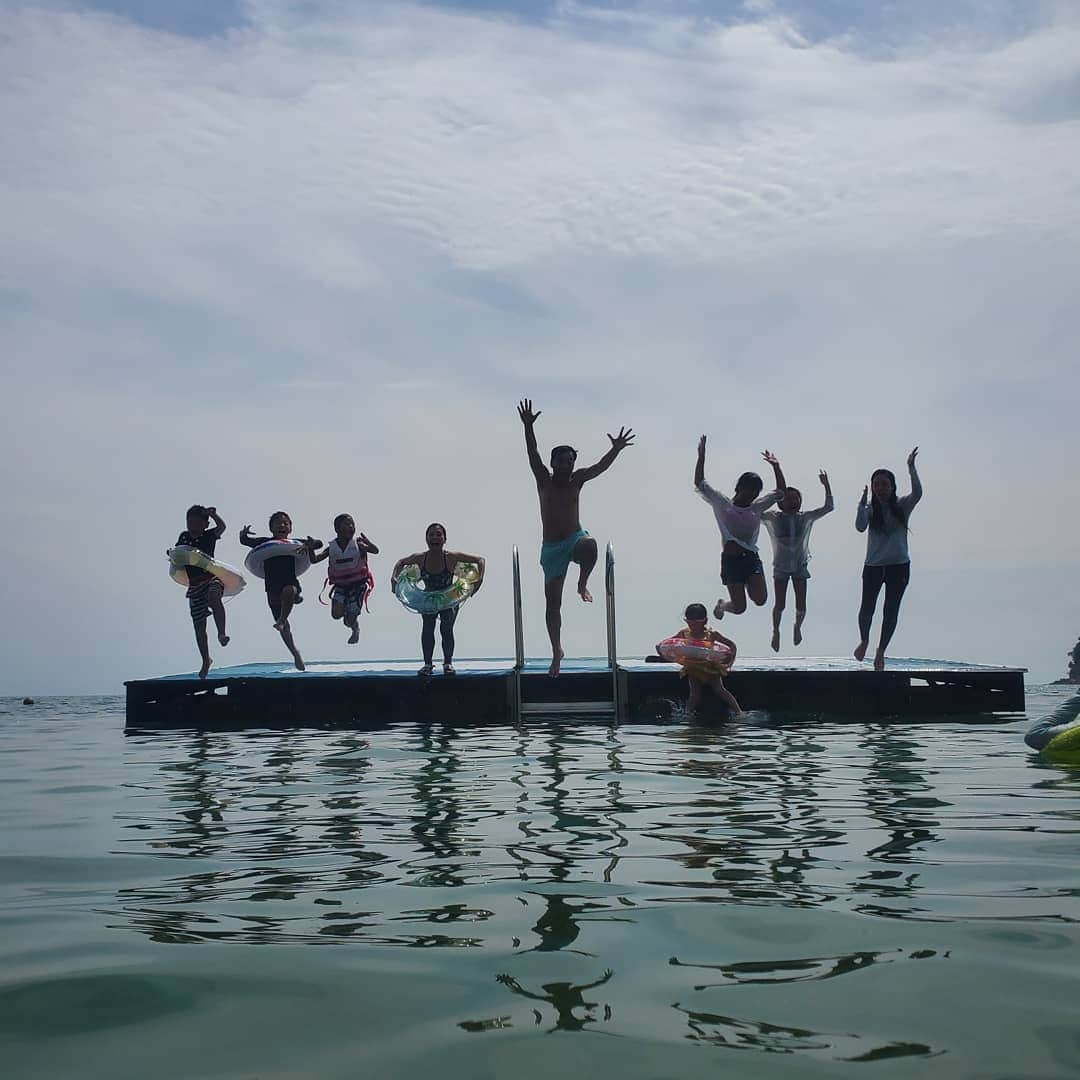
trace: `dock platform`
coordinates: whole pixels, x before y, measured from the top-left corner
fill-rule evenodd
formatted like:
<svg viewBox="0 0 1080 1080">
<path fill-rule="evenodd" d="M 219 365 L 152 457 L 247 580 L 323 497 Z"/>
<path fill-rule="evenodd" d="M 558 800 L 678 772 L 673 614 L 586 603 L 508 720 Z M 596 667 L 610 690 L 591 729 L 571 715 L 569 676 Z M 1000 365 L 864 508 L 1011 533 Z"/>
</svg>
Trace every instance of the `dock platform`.
<svg viewBox="0 0 1080 1080">
<path fill-rule="evenodd" d="M 603 659 L 565 660 L 559 678 L 548 676 L 546 660 L 481 659 L 455 661 L 456 675 L 417 676 L 418 661 L 366 661 L 312 662 L 302 674 L 286 663 L 264 663 L 212 669 L 206 681 L 191 673 L 127 681 L 127 730 L 290 728 L 376 729 L 403 722 L 444 722 L 464 726 L 503 724 L 560 716 L 646 722 L 668 718 L 675 704 L 686 701 L 686 684 L 676 665 L 643 658 Z M 1024 710 L 1024 669 L 957 664 L 939 661 L 895 660 L 884 673 L 845 658 L 769 659 L 744 658 L 724 681 L 746 710 L 826 716 L 830 719 L 935 718 L 995 719 Z"/>
</svg>

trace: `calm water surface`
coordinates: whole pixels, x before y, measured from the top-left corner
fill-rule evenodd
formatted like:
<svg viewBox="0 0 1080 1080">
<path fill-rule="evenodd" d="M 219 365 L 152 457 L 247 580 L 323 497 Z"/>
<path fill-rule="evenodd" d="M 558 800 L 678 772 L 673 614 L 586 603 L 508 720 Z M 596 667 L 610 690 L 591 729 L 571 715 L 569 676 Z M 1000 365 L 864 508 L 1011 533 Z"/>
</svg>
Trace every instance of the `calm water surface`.
<svg viewBox="0 0 1080 1080">
<path fill-rule="evenodd" d="M 5 1076 L 152 1077 L 548 1077 L 560 1070 L 603 1077 L 808 1076 L 1075 1078 L 1080 1070 L 1080 773 L 1040 763 L 1021 743 L 1025 722 L 981 726 L 776 721 L 766 717 L 736 725 L 597 726 L 557 723 L 479 730 L 407 727 L 376 733 L 122 734 L 122 701 L 86 698 L 0 704 L 0 1059 Z M 1065 690 L 1030 691 L 1029 714 L 1048 711 Z"/>
</svg>

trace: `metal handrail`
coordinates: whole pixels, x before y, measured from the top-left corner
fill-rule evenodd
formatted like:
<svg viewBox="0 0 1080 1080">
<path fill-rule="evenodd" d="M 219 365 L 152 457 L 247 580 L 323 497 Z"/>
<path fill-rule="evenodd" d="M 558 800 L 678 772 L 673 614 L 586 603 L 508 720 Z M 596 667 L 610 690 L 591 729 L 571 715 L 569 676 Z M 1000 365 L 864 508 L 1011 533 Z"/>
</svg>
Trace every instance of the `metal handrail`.
<svg viewBox="0 0 1080 1080">
<path fill-rule="evenodd" d="M 612 704 L 616 720 L 621 717 L 622 704 L 617 652 L 615 594 L 615 563 L 613 546 L 610 542 L 606 547 L 605 577 L 607 659 L 612 678 Z M 520 717 L 522 712 L 521 677 L 525 662 L 519 551 L 516 545 L 512 549 L 512 571 L 515 647 L 515 664 L 514 669 L 515 717 Z"/>
<path fill-rule="evenodd" d="M 515 646 L 515 667 L 519 670 L 523 667 L 525 659 L 524 647 L 519 553 L 516 544 L 512 550 L 513 590 Z"/>
<path fill-rule="evenodd" d="M 608 663 L 612 674 L 612 692 L 613 710 L 617 721 L 621 716 L 621 699 L 617 652 L 615 594 L 615 561 L 613 545 L 609 542 L 606 548 L 605 575 L 606 610 Z"/>
</svg>

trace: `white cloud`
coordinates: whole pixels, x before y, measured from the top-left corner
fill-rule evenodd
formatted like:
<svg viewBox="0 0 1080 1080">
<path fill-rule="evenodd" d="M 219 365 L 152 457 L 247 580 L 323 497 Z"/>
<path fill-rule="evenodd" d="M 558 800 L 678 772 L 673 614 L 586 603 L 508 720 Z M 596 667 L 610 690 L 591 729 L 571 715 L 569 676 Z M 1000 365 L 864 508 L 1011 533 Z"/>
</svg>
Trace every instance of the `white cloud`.
<svg viewBox="0 0 1080 1080">
<path fill-rule="evenodd" d="M 203 42 L 153 33 L 102 15 L 18 8 L 0 45 L 0 120 L 7 138 L 0 185 L 0 316 L 8 419 L 2 441 L 21 526 L 41 541 L 16 552 L 0 600 L 25 629 L 1 688 L 108 687 L 124 675 L 188 666 L 192 650 L 180 592 L 165 581 L 158 552 L 175 537 L 185 504 L 212 496 L 234 528 L 285 503 L 303 530 L 324 530 L 338 509 L 354 509 L 390 556 L 412 548 L 428 519 L 448 519 L 453 539 L 504 564 L 461 628 L 466 652 L 509 649 L 506 554 L 514 541 L 530 551 L 538 530 L 512 404 L 520 393 L 540 398 L 544 442 L 570 440 L 597 457 L 620 421 L 641 429 L 640 444 L 587 494 L 585 526 L 619 541 L 626 646 L 646 648 L 687 598 L 714 589 L 715 543 L 707 517 L 687 491 L 697 433 L 711 431 L 718 480 L 752 465 L 762 445 L 776 446 L 805 490 L 822 464 L 832 472 L 841 509 L 818 533 L 819 652 L 848 649 L 860 546 L 846 519 L 868 470 L 923 444 L 928 494 L 915 525 L 916 573 L 897 648 L 979 658 L 998 646 L 996 581 L 1040 564 L 1014 658 L 1053 675 L 1078 606 L 1044 577 L 1076 575 L 1078 511 L 1059 497 L 1073 436 L 1080 124 L 1057 92 L 1076 76 L 1080 22 L 1069 10 L 1024 38 L 985 48 L 958 40 L 877 60 L 835 41 L 811 44 L 775 15 L 724 28 L 653 14 L 584 34 L 581 14 L 544 27 L 402 5 L 329 8 L 295 24 L 275 5 L 256 6 L 254 28 Z M 237 659 L 275 654 L 256 590 L 234 605 Z M 366 655 L 406 655 L 415 627 L 382 599 Z M 313 656 L 345 651 L 311 595 L 297 632 Z M 56 564 L 53 540 L 102 536 L 109 554 Z M 600 622 L 570 608 L 570 639 L 601 651 Z M 737 627 L 751 654 L 768 640 L 761 612 Z M 543 648 L 536 579 L 531 581 L 530 645 Z M 918 590 L 920 572 L 958 587 Z"/>
</svg>

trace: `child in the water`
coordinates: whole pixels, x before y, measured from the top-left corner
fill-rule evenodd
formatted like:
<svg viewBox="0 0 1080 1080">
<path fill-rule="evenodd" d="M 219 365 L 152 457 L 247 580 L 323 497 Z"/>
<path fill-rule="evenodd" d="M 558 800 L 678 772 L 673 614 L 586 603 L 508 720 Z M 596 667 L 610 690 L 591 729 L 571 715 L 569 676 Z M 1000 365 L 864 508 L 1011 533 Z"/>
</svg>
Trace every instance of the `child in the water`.
<svg viewBox="0 0 1080 1080">
<path fill-rule="evenodd" d="M 687 706 L 690 711 L 695 711 L 700 707 L 702 687 L 709 686 L 736 718 L 743 715 L 739 702 L 724 685 L 722 675 L 691 662 L 682 666 L 682 673 L 688 680 L 688 699 Z M 737 651 L 736 643 L 706 626 L 708 614 L 704 604 L 692 603 L 685 609 L 684 617 L 687 625 L 671 637 L 692 641 L 706 641 L 723 645 L 730 651 L 730 663 L 734 663 Z M 661 656 L 659 643 L 656 648 Z"/>
<path fill-rule="evenodd" d="M 374 580 L 368 565 L 368 554 L 378 554 L 379 548 L 361 531 L 357 539 L 355 522 L 351 515 L 344 513 L 334 518 L 335 539 L 329 542 L 324 550 L 311 556 L 311 564 L 328 559 L 328 579 L 331 585 L 331 615 L 334 620 L 342 620 L 351 632 L 347 644 L 356 644 L 359 639 L 359 619 L 367 595 L 374 586 Z"/>
<path fill-rule="evenodd" d="M 188 583 L 187 596 L 197 644 L 202 662 L 199 672 L 199 679 L 205 679 L 212 663 L 208 648 L 207 621 L 209 614 L 213 613 L 219 645 L 226 646 L 230 640 L 226 632 L 226 617 L 222 600 L 223 592 L 222 582 L 207 570 L 192 566 L 185 567 Z M 226 524 L 218 515 L 215 508 L 195 504 L 188 509 L 186 515 L 186 528 L 178 537 L 176 545 L 196 548 L 212 558 L 218 541 L 225 532 Z M 211 519 L 215 527 L 210 528 Z"/>
</svg>

